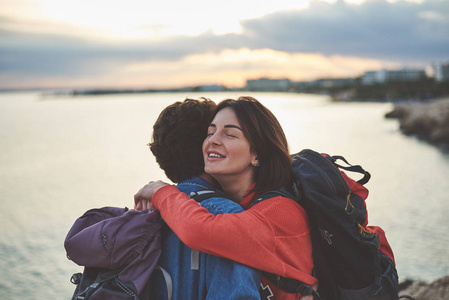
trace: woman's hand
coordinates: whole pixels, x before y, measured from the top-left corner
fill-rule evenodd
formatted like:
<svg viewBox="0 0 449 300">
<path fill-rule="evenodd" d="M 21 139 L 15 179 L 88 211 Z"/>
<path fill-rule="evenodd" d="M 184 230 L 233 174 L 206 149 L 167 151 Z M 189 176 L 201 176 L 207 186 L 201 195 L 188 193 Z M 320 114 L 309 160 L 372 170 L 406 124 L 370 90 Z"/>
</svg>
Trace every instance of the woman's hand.
<svg viewBox="0 0 449 300">
<path fill-rule="evenodd" d="M 152 205 L 151 204 L 151 200 L 156 191 L 164 186 L 169 185 L 169 184 L 159 180 L 157 181 L 151 181 L 139 190 L 134 196 L 134 200 L 135 206 L 137 210 L 154 209 Z"/>
</svg>

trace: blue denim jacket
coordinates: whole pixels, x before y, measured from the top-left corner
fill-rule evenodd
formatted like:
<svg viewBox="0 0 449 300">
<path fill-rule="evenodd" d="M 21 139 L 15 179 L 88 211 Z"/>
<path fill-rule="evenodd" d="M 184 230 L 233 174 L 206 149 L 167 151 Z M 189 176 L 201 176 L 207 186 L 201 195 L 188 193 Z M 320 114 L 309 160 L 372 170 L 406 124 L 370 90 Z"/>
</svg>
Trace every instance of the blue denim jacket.
<svg viewBox="0 0 449 300">
<path fill-rule="evenodd" d="M 260 271 L 251 268 L 230 260 L 201 252 L 199 254 L 199 270 L 191 270 L 191 260 L 192 250 L 182 243 L 176 235 L 170 230 L 163 237 L 162 248 L 162 253 L 159 262 L 160 266 L 169 272 L 172 278 L 173 284 L 173 300 L 227 299 L 246 299 L 250 300 L 255 299 L 260 299 L 259 291 L 261 276 Z M 226 213 L 237 213 L 243 211 L 243 208 L 238 204 L 228 199 L 222 198 L 211 198 L 201 202 L 201 205 L 206 208 L 215 215 Z M 213 189 L 208 182 L 199 177 L 194 178 L 180 182 L 177 187 L 186 194 L 203 189 Z M 167 294 L 164 281 L 162 277 L 156 276 L 153 281 L 154 285 L 154 299 L 167 299 Z"/>
</svg>

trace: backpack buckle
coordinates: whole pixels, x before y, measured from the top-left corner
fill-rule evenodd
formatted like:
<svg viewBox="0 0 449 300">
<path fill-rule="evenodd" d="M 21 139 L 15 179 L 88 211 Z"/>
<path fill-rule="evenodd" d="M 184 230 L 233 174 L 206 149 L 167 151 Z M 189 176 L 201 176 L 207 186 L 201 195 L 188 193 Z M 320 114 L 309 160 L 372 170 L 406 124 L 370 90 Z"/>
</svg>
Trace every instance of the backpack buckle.
<svg viewBox="0 0 449 300">
<path fill-rule="evenodd" d="M 79 284 L 81 281 L 82 277 L 82 273 L 76 273 L 74 274 L 73 274 L 70 280 L 71 283 L 75 284 Z"/>
<path fill-rule="evenodd" d="M 313 295 L 314 291 L 312 287 L 310 285 L 304 284 L 300 284 L 297 288 L 297 292 L 302 295 Z"/>
<path fill-rule="evenodd" d="M 226 195 L 222 192 L 214 190 L 204 189 L 203 190 L 193 191 L 189 193 L 189 198 L 193 199 L 197 202 L 201 202 L 204 200 L 214 197 L 219 197 L 226 198 Z"/>
</svg>

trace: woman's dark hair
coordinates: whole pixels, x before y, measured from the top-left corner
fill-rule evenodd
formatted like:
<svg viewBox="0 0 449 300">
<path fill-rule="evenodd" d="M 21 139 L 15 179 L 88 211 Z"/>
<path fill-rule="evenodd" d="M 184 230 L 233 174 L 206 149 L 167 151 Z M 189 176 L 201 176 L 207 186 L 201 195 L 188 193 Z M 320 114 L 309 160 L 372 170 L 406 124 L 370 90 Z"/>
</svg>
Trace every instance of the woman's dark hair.
<svg viewBox="0 0 449 300">
<path fill-rule="evenodd" d="M 291 158 L 286 137 L 280 124 L 272 112 L 253 97 L 246 96 L 240 97 L 236 100 L 232 99 L 227 99 L 220 102 L 215 109 L 214 116 L 222 109 L 228 107 L 232 109 L 235 113 L 245 136 L 248 140 L 252 151 L 256 153 L 259 165 L 256 169 L 256 183 L 254 187 L 251 191 L 258 195 L 268 191 L 277 189 L 283 187 L 291 188 L 293 180 Z"/>
<path fill-rule="evenodd" d="M 216 104 L 211 100 L 204 98 L 198 100 L 192 99 L 186 99 L 182 102 L 176 102 L 163 109 L 153 127 L 152 142 L 148 144 L 159 165 L 164 171 L 166 175 L 172 182 L 177 183 L 183 180 L 202 174 L 204 171 L 204 161 L 202 151 L 202 145 L 207 133 L 207 129 L 211 121 Z"/>
</svg>

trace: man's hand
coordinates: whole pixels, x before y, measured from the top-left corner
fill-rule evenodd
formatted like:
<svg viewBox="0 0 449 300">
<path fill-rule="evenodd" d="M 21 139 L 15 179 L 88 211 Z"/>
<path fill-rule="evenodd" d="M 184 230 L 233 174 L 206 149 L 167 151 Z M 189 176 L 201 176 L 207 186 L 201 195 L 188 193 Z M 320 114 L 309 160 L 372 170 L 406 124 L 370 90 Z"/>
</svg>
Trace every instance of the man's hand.
<svg viewBox="0 0 449 300">
<path fill-rule="evenodd" d="M 151 181 L 139 190 L 134 196 L 134 201 L 136 209 L 138 210 L 153 209 L 152 205 L 151 204 L 151 200 L 156 191 L 160 188 L 169 184 L 159 180 L 157 181 Z"/>
</svg>

